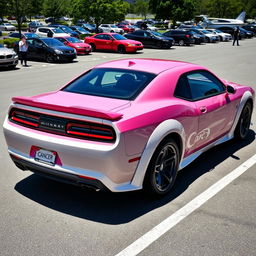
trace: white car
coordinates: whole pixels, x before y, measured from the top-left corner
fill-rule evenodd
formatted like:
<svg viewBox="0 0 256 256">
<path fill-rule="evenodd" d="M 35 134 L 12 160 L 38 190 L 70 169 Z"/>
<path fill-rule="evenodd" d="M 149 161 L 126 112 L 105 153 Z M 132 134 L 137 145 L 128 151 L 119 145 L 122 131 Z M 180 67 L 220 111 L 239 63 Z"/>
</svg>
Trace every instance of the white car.
<svg viewBox="0 0 256 256">
<path fill-rule="evenodd" d="M 15 31 L 16 29 L 16 27 L 9 23 L 4 23 L 0 25 L 0 30 L 11 31 Z"/>
<path fill-rule="evenodd" d="M 206 39 L 206 43 L 211 43 L 220 41 L 219 36 L 205 29 L 197 29 L 200 31 L 205 35 Z"/>
<path fill-rule="evenodd" d="M 8 67 L 15 68 L 18 63 L 18 55 L 11 49 L 7 48 L 0 44 L 0 67 Z"/>
<path fill-rule="evenodd" d="M 70 35 L 66 33 L 62 30 L 60 28 L 50 27 L 40 27 L 36 29 L 36 34 L 40 37 L 48 37 L 49 35 L 50 32 L 52 36 L 50 37 L 70 37 Z"/>
<path fill-rule="evenodd" d="M 220 30 L 216 29 L 206 29 L 212 33 L 214 33 L 214 34 L 219 36 L 221 42 L 222 41 L 227 41 L 232 40 L 232 38 L 231 34 L 225 33 Z"/>
<path fill-rule="evenodd" d="M 98 27 L 105 33 L 118 33 L 123 34 L 124 32 L 124 30 L 120 28 L 119 29 L 116 25 L 112 24 L 102 24 Z"/>
</svg>

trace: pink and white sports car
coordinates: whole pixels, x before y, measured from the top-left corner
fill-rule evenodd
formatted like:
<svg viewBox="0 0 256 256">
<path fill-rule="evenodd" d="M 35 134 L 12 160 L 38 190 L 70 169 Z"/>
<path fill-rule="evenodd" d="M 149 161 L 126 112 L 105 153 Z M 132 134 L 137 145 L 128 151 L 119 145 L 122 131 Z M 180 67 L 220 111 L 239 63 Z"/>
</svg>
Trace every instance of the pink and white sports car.
<svg viewBox="0 0 256 256">
<path fill-rule="evenodd" d="M 57 91 L 31 97 L 14 97 L 4 124 L 4 132 L 11 158 L 20 169 L 27 170 L 58 180 L 96 189 L 105 189 L 115 192 L 137 190 L 143 188 L 154 194 L 163 195 L 169 192 L 173 186 L 178 171 L 188 165 L 203 152 L 212 147 L 233 138 L 244 139 L 248 134 L 253 107 L 254 93 L 252 88 L 221 80 L 205 68 L 194 64 L 176 61 L 153 59 L 124 59 L 105 63 L 97 66 L 87 71 Z"/>
</svg>

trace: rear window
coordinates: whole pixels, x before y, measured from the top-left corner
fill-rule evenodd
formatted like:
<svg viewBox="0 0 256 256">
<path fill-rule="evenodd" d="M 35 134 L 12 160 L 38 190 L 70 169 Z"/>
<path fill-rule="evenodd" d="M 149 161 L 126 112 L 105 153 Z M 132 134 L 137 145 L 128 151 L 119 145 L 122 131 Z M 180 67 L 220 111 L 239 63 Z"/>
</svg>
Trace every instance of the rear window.
<svg viewBox="0 0 256 256">
<path fill-rule="evenodd" d="M 127 100 L 131 100 L 135 99 L 146 86 L 153 80 L 156 75 L 151 73 L 137 71 L 131 70 L 120 69 L 106 68 L 95 68 L 84 74 L 73 81 L 61 90 L 69 92 L 103 97 L 114 98 Z"/>
</svg>

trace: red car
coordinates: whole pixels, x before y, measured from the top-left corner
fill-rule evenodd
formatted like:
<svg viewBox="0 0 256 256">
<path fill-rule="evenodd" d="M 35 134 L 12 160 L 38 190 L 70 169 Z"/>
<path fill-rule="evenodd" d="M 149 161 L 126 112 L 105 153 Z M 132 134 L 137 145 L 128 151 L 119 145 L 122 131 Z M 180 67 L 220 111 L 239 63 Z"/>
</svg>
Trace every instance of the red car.
<svg viewBox="0 0 256 256">
<path fill-rule="evenodd" d="M 81 41 L 78 39 L 74 37 L 56 37 L 56 39 L 57 39 L 63 43 L 67 46 L 69 46 L 77 50 L 77 54 L 89 54 L 92 50 L 90 45 Z"/>
<path fill-rule="evenodd" d="M 141 42 L 133 40 L 128 39 L 125 37 L 119 34 L 115 33 L 100 33 L 93 36 L 85 38 L 84 42 L 90 44 L 92 48 L 92 51 L 99 50 L 107 50 L 116 51 L 120 53 L 133 52 L 135 52 L 139 50 L 142 50 L 144 46 Z"/>
<path fill-rule="evenodd" d="M 126 34 L 127 33 L 134 32 L 135 30 L 135 28 L 129 25 L 123 24 L 117 25 L 118 28 L 122 28 Z"/>
</svg>

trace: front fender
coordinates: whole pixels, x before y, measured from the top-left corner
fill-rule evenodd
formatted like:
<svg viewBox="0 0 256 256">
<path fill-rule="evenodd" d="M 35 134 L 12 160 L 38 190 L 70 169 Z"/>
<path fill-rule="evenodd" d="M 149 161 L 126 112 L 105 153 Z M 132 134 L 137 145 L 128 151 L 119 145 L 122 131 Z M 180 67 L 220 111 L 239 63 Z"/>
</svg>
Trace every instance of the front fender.
<svg viewBox="0 0 256 256">
<path fill-rule="evenodd" d="M 180 137 L 182 142 L 182 146 L 181 159 L 183 158 L 185 143 L 185 133 L 184 128 L 182 124 L 176 120 L 170 119 L 171 120 L 166 120 L 158 125 L 153 132 L 150 137 L 144 149 L 137 167 L 133 178 L 131 183 L 135 186 L 141 188 L 142 188 L 144 177 L 151 159 L 156 149 L 161 142 L 165 138 L 172 133 L 178 134 Z"/>
</svg>

